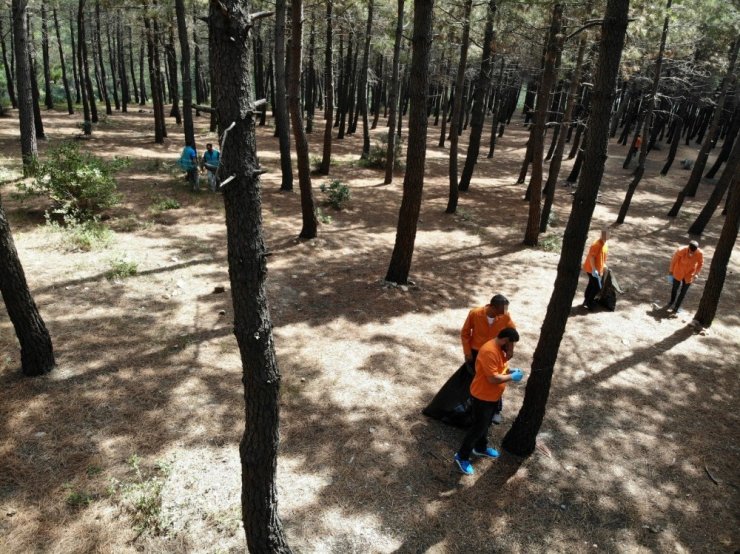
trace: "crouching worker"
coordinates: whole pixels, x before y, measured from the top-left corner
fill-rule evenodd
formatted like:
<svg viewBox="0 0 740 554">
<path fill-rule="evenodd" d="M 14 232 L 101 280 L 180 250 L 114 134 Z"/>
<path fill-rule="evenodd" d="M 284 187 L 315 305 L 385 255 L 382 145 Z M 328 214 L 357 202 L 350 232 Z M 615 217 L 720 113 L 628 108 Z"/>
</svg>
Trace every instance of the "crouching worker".
<svg viewBox="0 0 740 554">
<path fill-rule="evenodd" d="M 475 364 L 475 375 L 470 387 L 472 402 L 473 423 L 454 458 L 456 464 L 461 473 L 472 476 L 474 470 L 470 461 L 471 454 L 479 457 L 498 458 L 499 452 L 488 445 L 487 437 L 493 414 L 496 410 L 508 382 L 520 382 L 524 376 L 524 372 L 518 368 L 509 372 L 507 360 L 513 353 L 515 343 L 519 341 L 519 335 L 515 328 L 507 327 L 498 333 L 496 338 L 487 342 L 480 348 Z"/>
<path fill-rule="evenodd" d="M 179 162 L 180 167 L 187 173 L 187 180 L 191 185 L 193 192 L 199 192 L 199 178 L 197 154 L 193 144 L 191 142 L 187 142 L 181 154 Z"/>
</svg>

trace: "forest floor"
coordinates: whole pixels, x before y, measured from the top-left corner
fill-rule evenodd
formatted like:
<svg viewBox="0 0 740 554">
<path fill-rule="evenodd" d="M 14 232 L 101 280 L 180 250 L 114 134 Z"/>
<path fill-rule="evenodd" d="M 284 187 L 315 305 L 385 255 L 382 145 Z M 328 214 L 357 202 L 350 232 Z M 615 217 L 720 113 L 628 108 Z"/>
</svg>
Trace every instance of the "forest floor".
<svg viewBox="0 0 740 554">
<path fill-rule="evenodd" d="M 504 454 L 498 461 L 478 461 L 474 478 L 457 475 L 451 462 L 463 432 L 421 416 L 421 410 L 462 361 L 459 330 L 470 307 L 484 304 L 495 293 L 505 293 L 522 337 L 513 364 L 528 368 L 552 290 L 572 190 L 558 185 L 553 228 L 542 237 L 540 249 L 521 246 L 527 215 L 523 186 L 514 184 L 525 152 L 526 133 L 518 115 L 500 140 L 493 160 L 481 157 L 469 192 L 462 195 L 457 215 L 447 215 L 447 149 L 437 147 L 439 128 L 430 125 L 424 197 L 409 288 L 389 287 L 383 280 L 393 245 L 402 188 L 401 170 L 391 186 L 382 186 L 382 172 L 357 166 L 362 134 L 335 142 L 331 177 L 350 185 L 353 200 L 343 212 L 321 207 L 332 219 L 313 241 L 300 241 L 299 194 L 281 192 L 277 147 L 271 126 L 257 129 L 261 162 L 269 171 L 262 179 L 264 228 L 270 252 L 268 286 L 277 355 L 282 376 L 280 448 L 278 466 L 279 511 L 295 552 L 734 552 L 740 545 L 738 381 L 740 322 L 739 256 L 732 257 L 717 318 L 709 331 L 699 334 L 687 325 L 699 302 L 704 278 L 688 292 L 685 315 L 674 318 L 652 306 L 668 302 L 667 266 L 674 249 L 687 243 L 686 230 L 712 189 L 706 181 L 673 221 L 664 217 L 688 175 L 677 160 L 695 157 L 697 146 L 682 146 L 669 176 L 658 176 L 668 148 L 652 152 L 626 223 L 612 230 L 609 261 L 624 290 L 615 312 L 574 310 L 564 337 L 536 453 L 524 460 Z M 20 202 L 14 193 L 19 167 L 16 113 L 0 120 L 3 201 L 31 290 L 53 338 L 58 367 L 46 377 L 31 379 L 21 377 L 19 349 L 5 310 L 0 310 L 0 534 L 1 552 L 241 552 L 245 543 L 240 521 L 240 470 L 238 448 L 244 416 L 240 358 L 233 333 L 222 196 L 190 193 L 175 164 L 182 146 L 182 132 L 168 119 L 170 136 L 164 145 L 154 145 L 150 111 L 108 116 L 81 145 L 104 157 L 129 156 L 133 164 L 118 176 L 123 201 L 105 222 L 115 231 L 109 243 L 89 251 L 75 250 L 67 234 L 45 224 L 43 200 Z M 612 144 L 588 243 L 615 219 L 631 174 L 620 167 L 627 147 Z M 80 116 L 44 111 L 49 146 L 78 135 Z M 524 387 L 510 386 L 505 394 L 504 423 L 491 430 L 492 443 L 498 445 L 520 407 Z M 701 240 L 708 271 L 723 218 L 716 215 Z M 124 260 L 136 265 L 136 275 L 109 279 L 105 275 Z M 204 117 L 196 119 L 198 146 L 214 140 Z M 312 154 L 320 153 L 321 130 L 309 135 Z M 324 200 L 317 186 L 328 179 L 313 177 L 316 199 Z M 580 306 L 586 279 L 582 277 L 574 307 Z M 164 209 L 167 199 L 177 199 L 180 209 Z M 467 132 L 462 136 L 460 164 L 466 151 Z"/>
</svg>

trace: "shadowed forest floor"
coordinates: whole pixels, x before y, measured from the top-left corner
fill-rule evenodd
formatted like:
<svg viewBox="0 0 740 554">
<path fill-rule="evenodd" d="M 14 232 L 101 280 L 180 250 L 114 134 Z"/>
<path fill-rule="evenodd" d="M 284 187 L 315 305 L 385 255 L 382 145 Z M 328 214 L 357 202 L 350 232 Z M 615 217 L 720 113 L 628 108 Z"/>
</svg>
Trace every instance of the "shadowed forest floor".
<svg viewBox="0 0 740 554">
<path fill-rule="evenodd" d="M 670 318 L 650 305 L 668 302 L 667 267 L 674 249 L 688 241 L 686 231 L 712 190 L 707 180 L 674 221 L 664 217 L 689 174 L 676 163 L 667 177 L 658 176 L 668 149 L 652 152 L 626 224 L 612 230 L 609 261 L 623 289 L 615 313 L 573 311 L 562 343 L 547 412 L 535 454 L 523 461 L 506 455 L 496 462 L 478 461 L 473 479 L 455 474 L 451 460 L 463 432 L 424 418 L 419 412 L 462 361 L 458 332 L 470 307 L 483 304 L 495 293 L 505 293 L 522 336 L 513 365 L 528 368 L 552 290 L 562 234 L 571 202 L 570 188 L 558 186 L 553 226 L 535 250 L 521 246 L 527 214 L 523 185 L 515 184 L 525 149 L 526 132 L 517 114 L 490 160 L 481 157 L 469 192 L 462 194 L 457 215 L 444 214 L 448 194 L 447 150 L 436 147 L 440 128 L 430 125 L 425 191 L 411 276 L 416 285 L 404 290 L 382 283 L 393 246 L 403 175 L 383 187 L 382 172 L 357 166 L 362 134 L 335 142 L 331 177 L 350 185 L 353 200 L 345 211 L 322 207 L 333 223 L 321 226 L 316 241 L 300 241 L 299 195 L 280 192 L 278 153 L 272 127 L 258 128 L 258 153 L 268 172 L 262 179 L 264 228 L 270 252 L 268 284 L 277 355 L 283 378 L 278 488 L 280 513 L 295 552 L 734 552 L 740 545 L 737 411 L 740 321 L 737 252 L 732 258 L 717 318 L 708 333 L 696 334 L 687 325 L 698 304 L 723 219 L 717 214 L 700 240 L 707 261 L 701 280 L 687 293 L 685 316 Z M 101 156 L 130 156 L 133 164 L 118 177 L 123 200 L 106 221 L 115 232 L 110 245 L 87 252 L 71 251 L 61 234 L 44 225 L 44 201 L 18 202 L 12 182 L 0 189 L 29 285 L 52 336 L 59 366 L 45 378 L 23 379 L 16 336 L 3 308 L 0 318 L 0 552 L 241 552 L 245 542 L 240 520 L 238 443 L 243 425 L 241 365 L 232 327 L 222 196 L 190 193 L 175 165 L 182 145 L 181 131 L 168 119 L 170 138 L 155 146 L 150 112 L 109 116 L 81 146 Z M 614 221 L 631 174 L 621 167 L 627 147 L 612 144 L 588 243 Z M 3 180 L 11 182 L 19 167 L 16 112 L 0 120 Z M 78 135 L 81 116 L 44 111 L 48 139 L 40 149 Z M 497 446 L 521 405 L 523 387 L 507 388 L 503 423 L 490 432 Z M 123 259 L 136 263 L 138 274 L 124 279 L 105 279 L 113 263 Z M 198 151 L 215 138 L 203 117 L 196 119 Z M 321 129 L 308 136 L 313 155 L 321 153 Z M 697 146 L 681 146 L 676 159 L 694 158 Z M 162 199 L 178 199 L 181 209 L 162 210 Z M 313 176 L 316 198 L 324 199 L 317 186 L 329 179 Z M 460 165 L 467 149 L 467 131 L 461 139 Z M 581 305 L 584 276 L 573 305 Z"/>
</svg>

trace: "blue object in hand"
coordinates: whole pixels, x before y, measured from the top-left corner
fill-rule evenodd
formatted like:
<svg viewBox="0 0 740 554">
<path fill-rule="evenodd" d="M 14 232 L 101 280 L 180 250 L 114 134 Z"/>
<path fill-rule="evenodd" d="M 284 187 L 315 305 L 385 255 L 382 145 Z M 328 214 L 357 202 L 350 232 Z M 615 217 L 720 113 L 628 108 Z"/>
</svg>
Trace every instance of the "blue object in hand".
<svg viewBox="0 0 740 554">
<path fill-rule="evenodd" d="M 667 278 L 668 283 L 673 284 L 674 279 L 672 275 L 670 274 L 668 274 L 666 278 Z"/>
<path fill-rule="evenodd" d="M 592 276 L 597 279 L 601 278 L 600 277 L 598 270 L 594 269 L 592 271 Z"/>
<path fill-rule="evenodd" d="M 524 374 L 521 369 L 517 368 L 513 369 L 510 374 L 511 376 L 511 380 L 514 382 L 520 382 L 523 378 Z"/>
</svg>

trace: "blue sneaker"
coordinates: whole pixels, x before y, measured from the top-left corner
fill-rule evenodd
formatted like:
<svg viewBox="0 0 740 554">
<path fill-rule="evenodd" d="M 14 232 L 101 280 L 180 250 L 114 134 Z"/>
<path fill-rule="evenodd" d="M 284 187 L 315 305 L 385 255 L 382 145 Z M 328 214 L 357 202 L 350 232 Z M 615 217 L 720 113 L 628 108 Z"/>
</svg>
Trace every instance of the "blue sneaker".
<svg viewBox="0 0 740 554">
<path fill-rule="evenodd" d="M 491 458 L 495 459 L 499 457 L 498 451 L 488 446 L 484 451 L 479 451 L 475 449 L 472 450 L 472 453 L 477 456 Z"/>
<path fill-rule="evenodd" d="M 474 475 L 474 469 L 472 465 L 469 460 L 462 460 L 457 452 L 454 457 L 455 462 L 460 472 L 465 475 Z"/>
</svg>

